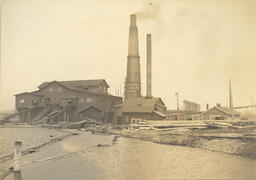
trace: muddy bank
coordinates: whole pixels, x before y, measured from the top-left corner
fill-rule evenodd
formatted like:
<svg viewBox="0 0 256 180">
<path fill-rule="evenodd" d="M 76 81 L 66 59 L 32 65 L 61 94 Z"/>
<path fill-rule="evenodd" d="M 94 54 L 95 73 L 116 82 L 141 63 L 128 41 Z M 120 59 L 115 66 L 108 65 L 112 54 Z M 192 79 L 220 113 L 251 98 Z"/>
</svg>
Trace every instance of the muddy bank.
<svg viewBox="0 0 256 180">
<path fill-rule="evenodd" d="M 119 130 L 109 129 L 109 134 L 116 134 L 125 137 L 130 138 L 134 138 L 142 140 L 161 144 L 174 145 L 185 146 L 204 149 L 213 151 L 220 152 L 237 155 L 251 158 L 256 159 L 256 143 L 255 139 L 250 138 L 246 139 L 238 137 L 237 138 L 225 136 L 215 136 L 209 135 L 203 134 L 205 135 L 194 134 L 190 132 L 174 133 L 171 132 L 167 133 L 161 133 L 154 131 L 141 131 Z"/>
</svg>

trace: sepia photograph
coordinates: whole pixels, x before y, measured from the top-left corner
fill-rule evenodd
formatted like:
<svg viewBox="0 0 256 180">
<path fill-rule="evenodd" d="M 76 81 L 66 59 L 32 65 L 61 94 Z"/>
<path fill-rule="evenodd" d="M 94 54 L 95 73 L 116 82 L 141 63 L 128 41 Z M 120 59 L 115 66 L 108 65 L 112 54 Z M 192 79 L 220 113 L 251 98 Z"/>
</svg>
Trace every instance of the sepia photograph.
<svg viewBox="0 0 256 180">
<path fill-rule="evenodd" d="M 203 180 L 256 180 L 256 0 L 0 0 L 0 180 L 188 180 L 192 179 Z"/>
</svg>

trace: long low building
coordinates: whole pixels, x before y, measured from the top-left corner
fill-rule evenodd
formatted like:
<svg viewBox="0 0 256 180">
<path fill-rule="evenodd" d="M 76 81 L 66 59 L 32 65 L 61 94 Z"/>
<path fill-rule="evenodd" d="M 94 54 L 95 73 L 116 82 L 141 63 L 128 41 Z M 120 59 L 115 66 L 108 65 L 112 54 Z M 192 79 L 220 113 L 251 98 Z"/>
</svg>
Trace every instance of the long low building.
<svg viewBox="0 0 256 180">
<path fill-rule="evenodd" d="M 109 94 L 108 91 L 109 86 L 104 79 L 99 79 L 97 80 L 87 80 L 65 81 L 59 81 L 45 82 L 39 85 L 37 90 L 32 92 L 28 92 L 16 94 L 16 108 L 19 113 L 20 121 L 26 121 L 31 123 L 36 122 L 43 118 L 47 117 L 49 121 L 77 121 L 82 120 L 87 117 L 92 118 L 99 121 L 108 122 L 111 120 L 110 113 L 112 106 L 122 103 L 122 97 L 114 96 Z"/>
<path fill-rule="evenodd" d="M 211 108 L 206 111 L 201 112 L 197 112 L 181 110 L 180 111 L 174 110 L 167 110 L 167 119 L 170 120 L 224 120 L 235 119 L 239 119 L 241 118 L 241 114 L 237 111 L 231 108 L 220 106 L 222 105 L 218 104 L 217 105 Z"/>
<path fill-rule="evenodd" d="M 193 117 L 201 114 L 202 112 L 187 111 L 183 110 L 167 110 L 167 113 L 166 114 L 167 120 L 192 120 Z"/>
</svg>

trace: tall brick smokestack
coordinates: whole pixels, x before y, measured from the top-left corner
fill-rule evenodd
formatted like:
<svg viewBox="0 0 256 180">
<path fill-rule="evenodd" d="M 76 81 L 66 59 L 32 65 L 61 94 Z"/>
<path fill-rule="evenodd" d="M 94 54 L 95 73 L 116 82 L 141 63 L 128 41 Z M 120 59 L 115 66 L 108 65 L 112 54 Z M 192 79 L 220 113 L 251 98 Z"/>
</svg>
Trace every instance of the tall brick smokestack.
<svg viewBox="0 0 256 180">
<path fill-rule="evenodd" d="M 151 38 L 151 34 L 147 34 L 147 39 L 146 43 L 147 43 L 146 47 L 147 57 L 147 84 L 147 95 L 145 95 L 149 98 L 152 97 L 152 84 L 151 86 L 152 82 L 152 51 Z"/>
<path fill-rule="evenodd" d="M 138 32 L 136 24 L 136 15 L 131 15 L 130 18 L 129 38 L 128 56 L 127 59 L 127 72 L 126 81 L 125 98 L 134 98 L 141 97 L 141 87 L 140 68 L 140 60 L 138 46 Z"/>
</svg>

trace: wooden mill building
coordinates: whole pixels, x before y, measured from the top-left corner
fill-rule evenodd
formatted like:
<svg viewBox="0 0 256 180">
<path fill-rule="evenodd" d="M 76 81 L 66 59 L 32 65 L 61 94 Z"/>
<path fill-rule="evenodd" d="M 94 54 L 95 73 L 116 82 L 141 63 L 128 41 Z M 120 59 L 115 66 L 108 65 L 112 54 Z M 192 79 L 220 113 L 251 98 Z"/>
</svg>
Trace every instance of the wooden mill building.
<svg viewBox="0 0 256 180">
<path fill-rule="evenodd" d="M 110 122 L 111 117 L 110 110 L 113 106 L 122 103 L 122 97 L 114 96 L 109 94 L 108 91 L 109 86 L 104 79 L 98 79 L 96 80 L 86 80 L 64 81 L 59 81 L 45 82 L 39 85 L 37 90 L 32 92 L 28 92 L 16 94 L 16 109 L 18 110 L 20 119 L 22 121 L 26 121 L 31 123 L 40 121 L 42 119 L 50 121 L 79 121 L 84 119 L 87 117 L 100 121 L 105 122 Z"/>
</svg>

